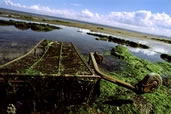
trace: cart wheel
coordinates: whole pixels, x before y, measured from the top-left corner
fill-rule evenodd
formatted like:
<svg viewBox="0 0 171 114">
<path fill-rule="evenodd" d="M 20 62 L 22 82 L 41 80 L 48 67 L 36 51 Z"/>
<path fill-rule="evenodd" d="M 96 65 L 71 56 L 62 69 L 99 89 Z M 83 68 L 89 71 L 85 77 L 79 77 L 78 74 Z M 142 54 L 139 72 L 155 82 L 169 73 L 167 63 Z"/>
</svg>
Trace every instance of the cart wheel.
<svg viewBox="0 0 171 114">
<path fill-rule="evenodd" d="M 151 73 L 147 75 L 146 75 L 143 80 L 142 80 L 136 84 L 136 90 L 140 93 L 147 93 L 152 92 L 158 89 L 162 84 L 162 79 L 160 75 L 156 73 Z"/>
</svg>

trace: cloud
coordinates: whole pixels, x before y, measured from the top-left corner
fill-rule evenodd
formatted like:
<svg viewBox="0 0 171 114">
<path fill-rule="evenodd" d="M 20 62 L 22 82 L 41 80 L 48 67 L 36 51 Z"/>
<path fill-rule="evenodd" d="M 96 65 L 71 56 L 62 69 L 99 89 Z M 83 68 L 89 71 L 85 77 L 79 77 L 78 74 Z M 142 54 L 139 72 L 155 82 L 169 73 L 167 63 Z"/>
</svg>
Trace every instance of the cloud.
<svg viewBox="0 0 171 114">
<path fill-rule="evenodd" d="M 87 9 L 83 10 L 82 9 L 82 13 L 83 17 L 90 18 L 94 16 L 94 14 Z"/>
<path fill-rule="evenodd" d="M 151 11 L 141 10 L 142 11 L 128 12 L 114 12 L 108 13 L 110 14 L 106 16 L 106 20 L 109 20 L 110 22 L 123 24 L 123 26 L 127 28 L 131 28 L 133 30 L 139 30 L 140 32 L 155 33 L 153 34 L 167 35 L 171 36 L 171 18 L 168 14 L 164 13 L 152 13 Z"/>
<path fill-rule="evenodd" d="M 35 13 L 35 11 L 38 13 L 49 15 L 54 16 L 67 17 L 65 18 L 70 17 L 76 17 L 77 13 L 71 10 L 67 9 L 60 10 L 58 9 L 52 9 L 47 6 L 34 5 L 28 6 L 22 5 L 19 3 L 15 3 L 10 0 L 4 0 L 4 2 L 6 5 L 18 8 L 23 8 L 23 9 L 31 11 Z"/>
<path fill-rule="evenodd" d="M 28 6 L 23 5 L 19 3 L 15 3 L 10 0 L 4 0 L 4 2 L 6 5 L 11 6 L 18 8 L 22 8 L 26 10 L 43 14 L 47 14 L 52 16 L 56 16 L 63 17 L 67 18 L 80 20 L 92 22 L 102 24 L 128 29 L 137 31 L 142 32 L 150 33 L 155 34 L 167 36 L 171 36 L 171 17 L 167 14 L 163 12 L 164 13 L 153 13 L 150 11 L 144 10 L 128 12 L 109 12 L 109 13 L 105 15 L 100 15 L 102 14 L 92 12 L 88 9 L 85 9 L 79 12 L 74 11 L 70 9 L 61 9 L 63 10 L 57 9 L 52 9 L 47 6 L 34 5 Z M 79 6 L 79 4 L 73 4 L 71 5 Z"/>
<path fill-rule="evenodd" d="M 50 7 L 37 5 L 33 5 L 25 8 L 30 9 L 38 12 L 38 13 L 54 16 L 58 16 L 67 18 L 68 17 L 76 17 L 77 13 L 71 10 L 63 9 L 64 10 L 52 9 L 48 8 Z"/>
<path fill-rule="evenodd" d="M 152 14 L 151 11 L 141 10 L 142 11 L 128 12 L 112 12 L 107 16 L 110 21 L 120 22 L 125 24 L 146 27 L 154 27 L 159 26 L 165 28 L 171 27 L 171 17 L 168 15 L 164 13 L 162 13 Z"/>
<path fill-rule="evenodd" d="M 19 4 L 21 3 L 14 3 L 10 0 L 4 0 L 5 4 L 8 5 L 16 7 L 25 8 L 27 7 L 24 5 Z"/>
<path fill-rule="evenodd" d="M 157 54 L 155 51 L 143 49 L 137 48 L 129 48 L 129 50 L 135 53 L 142 53 L 148 56 L 153 56 Z"/>
</svg>

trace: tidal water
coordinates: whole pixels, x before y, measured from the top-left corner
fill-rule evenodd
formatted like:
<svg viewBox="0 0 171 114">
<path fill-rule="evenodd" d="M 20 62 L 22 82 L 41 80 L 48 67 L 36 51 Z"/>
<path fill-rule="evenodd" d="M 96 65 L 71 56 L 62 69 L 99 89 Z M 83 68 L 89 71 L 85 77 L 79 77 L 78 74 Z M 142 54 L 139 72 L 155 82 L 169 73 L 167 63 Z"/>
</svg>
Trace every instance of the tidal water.
<svg viewBox="0 0 171 114">
<path fill-rule="evenodd" d="M 119 44 L 117 44 L 112 42 L 102 41 L 96 40 L 96 37 L 94 36 L 89 35 L 84 32 L 78 32 L 80 28 L 68 27 L 59 25 L 55 25 L 57 26 L 61 28 L 61 29 L 48 32 L 40 32 L 32 31 L 31 29 L 25 30 L 20 30 L 16 28 L 13 26 L 0 26 L 0 64 L 3 64 L 17 57 L 22 55 L 27 52 L 30 49 L 38 42 L 42 39 L 54 40 L 64 42 L 72 42 L 83 55 L 87 55 L 91 52 L 98 51 L 96 52 L 102 53 L 106 53 L 104 52 L 109 51 L 115 46 Z M 121 37 L 121 38 L 145 44 L 151 47 L 150 49 L 144 49 L 128 47 L 129 50 L 135 55 L 139 57 L 150 61 L 153 62 L 163 61 L 160 57 L 160 53 L 171 53 L 171 45 L 169 44 L 164 43 L 156 41 L 141 39 L 135 38 Z M 110 65 L 110 60 L 112 61 L 113 59 L 108 57 L 109 58 L 105 61 Z M 6 19 L 4 18 L 0 18 L 1 19 Z"/>
</svg>

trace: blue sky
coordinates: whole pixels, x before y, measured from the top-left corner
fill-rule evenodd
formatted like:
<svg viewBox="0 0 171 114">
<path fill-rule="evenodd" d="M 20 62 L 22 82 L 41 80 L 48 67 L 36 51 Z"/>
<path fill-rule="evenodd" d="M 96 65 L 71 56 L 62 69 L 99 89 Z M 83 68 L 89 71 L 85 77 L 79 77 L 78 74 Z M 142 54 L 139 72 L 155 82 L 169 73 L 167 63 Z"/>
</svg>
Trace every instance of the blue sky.
<svg viewBox="0 0 171 114">
<path fill-rule="evenodd" d="M 30 12 L 54 16 L 67 18 L 80 20 L 92 22 L 96 23 L 109 25 L 133 30 L 137 30 L 141 32 L 153 33 L 154 34 L 166 35 L 171 36 L 171 0 L 83 0 L 30 0 L 0 0 L 0 7 Z"/>
<path fill-rule="evenodd" d="M 80 11 L 84 9 L 88 9 L 94 12 L 102 13 L 104 14 L 113 11 L 130 11 L 145 10 L 149 10 L 155 13 L 156 12 L 164 12 L 170 14 L 171 12 L 171 0 L 11 0 L 12 2 L 17 3 L 18 3 L 29 6 L 34 5 L 48 6 L 49 7 L 55 9 L 72 9 L 78 11 Z M 2 4 L 4 1 L 4 0 L 0 0 Z"/>
</svg>

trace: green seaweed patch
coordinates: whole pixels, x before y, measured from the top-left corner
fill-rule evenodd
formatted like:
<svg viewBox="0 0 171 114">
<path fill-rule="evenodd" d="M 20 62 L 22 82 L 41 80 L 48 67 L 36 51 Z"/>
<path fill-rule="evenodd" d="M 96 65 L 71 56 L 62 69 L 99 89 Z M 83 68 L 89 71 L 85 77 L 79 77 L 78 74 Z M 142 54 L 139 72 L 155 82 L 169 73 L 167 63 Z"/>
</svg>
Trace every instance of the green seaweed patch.
<svg viewBox="0 0 171 114">
<path fill-rule="evenodd" d="M 101 30 L 105 30 L 104 29 L 103 27 L 97 27 L 97 29 Z"/>
<path fill-rule="evenodd" d="M 171 55 L 169 54 L 161 54 L 160 57 L 164 60 L 170 63 L 171 63 Z"/>
<path fill-rule="evenodd" d="M 152 38 L 150 39 L 160 41 L 166 43 L 171 44 L 171 40 L 164 39 Z"/>
<path fill-rule="evenodd" d="M 113 72 L 109 74 L 112 75 L 124 81 L 134 84 L 138 81 L 142 79 L 147 74 L 151 72 L 155 72 L 160 74 L 162 77 L 166 77 L 167 80 L 163 80 L 163 86 L 160 87 L 156 92 L 148 94 L 145 94 L 143 98 L 139 99 L 140 98 L 137 99 L 135 94 L 131 93 L 127 94 L 125 94 L 125 97 L 129 97 L 131 95 L 136 106 L 139 109 L 140 113 L 144 113 L 144 110 L 142 109 L 147 109 L 144 107 L 148 107 L 149 109 L 145 111 L 148 111 L 150 113 L 171 113 L 171 104 L 169 103 L 171 100 L 171 94 L 170 90 L 171 84 L 168 83 L 171 82 L 171 65 L 168 63 L 164 62 L 152 63 L 150 62 L 139 58 L 130 53 L 127 48 L 121 45 L 119 45 L 112 49 L 111 54 L 117 58 L 118 59 L 124 60 L 127 64 L 120 73 L 117 73 Z M 110 93 L 110 89 L 109 91 L 106 93 Z M 141 105 L 140 102 L 140 101 L 142 101 Z M 122 93 L 123 95 L 124 93 L 124 92 Z M 121 93 L 119 94 L 120 96 L 121 94 Z M 105 84 L 104 87 L 106 86 Z"/>
<path fill-rule="evenodd" d="M 94 102 L 90 103 L 85 103 L 77 105 L 73 105 L 69 106 L 63 108 L 63 112 L 73 114 L 71 113 L 78 114 L 80 113 L 85 114 L 90 114 L 97 113 L 104 114 L 102 113 L 113 114 L 124 114 L 122 113 L 129 114 L 147 114 L 154 113 L 158 114 L 162 113 L 162 111 L 169 114 L 171 111 L 171 104 L 168 102 L 171 100 L 169 94 L 168 90 L 169 90 L 167 86 L 162 86 L 159 90 L 153 93 L 142 95 L 144 96 L 138 95 L 137 95 L 133 92 L 130 90 L 124 88 L 112 83 L 105 80 L 101 80 L 100 83 L 100 95 Z M 167 71 L 167 73 L 170 72 L 171 66 L 170 64 L 164 63 L 159 63 L 153 64 L 150 62 L 142 60 L 131 54 L 126 47 L 119 45 L 118 46 L 115 51 L 117 56 L 116 57 L 116 58 L 124 61 L 128 64 L 125 67 L 130 67 L 126 72 L 128 73 L 124 73 L 120 72 L 120 73 L 102 71 L 106 74 L 119 79 L 130 83 L 133 84 L 138 83 L 136 82 L 142 79 L 143 79 L 144 75 L 145 75 L 152 71 L 155 72 L 158 70 L 162 74 Z M 141 68 L 131 67 L 132 64 L 133 65 L 135 66 L 135 64 L 139 64 L 144 68 L 145 72 L 144 71 L 143 73 Z M 138 70 L 139 75 L 134 75 Z M 109 54 L 109 51 L 106 51 L 107 55 Z M 134 71 L 129 72 L 129 70 L 133 70 Z M 133 77 L 137 77 L 140 76 L 139 78 L 135 78 Z M 136 60 L 136 63 L 134 63 L 134 60 Z M 123 69 L 124 72 L 124 68 Z"/>
<path fill-rule="evenodd" d="M 162 77 L 171 78 L 171 64 L 170 64 L 166 62 L 159 62 L 155 64 L 161 67 L 161 71 Z"/>
<path fill-rule="evenodd" d="M 131 41 L 123 39 L 117 38 L 112 36 L 108 36 L 100 34 L 92 33 L 88 33 L 86 34 L 94 36 L 99 37 L 95 39 L 98 40 L 104 40 L 104 37 L 106 41 L 113 42 L 119 44 L 126 45 L 131 47 L 138 48 L 149 49 L 150 47 L 146 45 Z M 107 39 L 109 40 L 106 40 Z"/>
<path fill-rule="evenodd" d="M 0 20 L 0 25 L 3 26 L 8 26 L 12 24 L 8 21 L 2 20 Z"/>
<path fill-rule="evenodd" d="M 16 22 L 18 23 L 14 23 L 14 26 L 18 29 L 22 30 L 26 30 L 30 28 L 30 25 L 24 22 Z"/>
<path fill-rule="evenodd" d="M 47 24 L 39 24 L 31 23 L 31 30 L 41 32 L 47 32 L 51 31 L 55 29 L 61 29 L 59 27 L 51 26 Z"/>
<path fill-rule="evenodd" d="M 171 112 L 171 105 L 170 103 L 171 99 L 171 95 L 169 95 L 168 90 L 168 88 L 164 86 L 161 86 L 159 90 L 156 92 L 152 94 L 145 94 L 144 96 L 146 97 L 147 101 L 151 103 L 152 104 L 153 112 L 153 113 L 158 114 L 170 114 Z"/>
<path fill-rule="evenodd" d="M 40 75 L 41 73 L 41 72 L 31 68 L 27 68 L 29 69 L 25 69 L 22 71 L 21 72 L 25 74 L 32 75 Z"/>
<path fill-rule="evenodd" d="M 66 21 L 60 20 L 51 20 L 54 22 L 61 24 L 69 24 L 71 23 Z"/>
<path fill-rule="evenodd" d="M 171 64 L 164 62 L 158 62 L 157 65 L 161 67 L 161 75 L 163 78 L 163 85 L 169 88 L 170 88 L 169 92 L 171 96 Z"/>
<path fill-rule="evenodd" d="M 101 80 L 100 87 L 100 89 L 101 93 L 99 97 L 92 106 L 94 109 L 98 109 L 100 111 L 98 112 L 111 114 L 116 113 L 128 113 L 126 114 L 138 113 L 138 109 L 133 102 L 132 97 L 131 99 L 132 92 L 130 91 L 128 91 L 124 88 L 118 86 L 114 84 L 104 80 Z"/>
<path fill-rule="evenodd" d="M 4 20 L 0 20 L 0 25 L 4 26 L 8 26 L 13 25 L 18 29 L 22 30 L 26 30 L 30 28 L 31 28 L 31 30 L 39 32 L 48 32 L 56 29 L 60 29 L 60 27 L 52 26 L 48 24 L 44 24 L 30 23 L 23 22 L 11 20 L 8 21 Z"/>
<path fill-rule="evenodd" d="M 21 15 L 21 19 L 22 18 L 29 20 L 33 20 L 33 17 L 32 16 L 28 16 L 27 14 L 27 16 Z"/>
<path fill-rule="evenodd" d="M 105 38 L 96 38 L 96 40 L 108 41 L 108 38 L 104 37 Z"/>
<path fill-rule="evenodd" d="M 128 91 L 124 88 L 118 86 L 114 84 L 104 80 L 101 80 L 100 83 L 100 95 L 93 103 L 89 104 L 73 105 L 66 108 L 68 109 L 67 113 L 72 113 L 76 114 L 74 113 L 79 114 L 79 113 L 86 114 L 95 114 L 93 113 L 102 114 L 112 114 L 119 113 L 117 114 L 123 113 L 130 114 L 135 113 L 139 113 L 139 111 L 138 109 L 134 103 L 133 99 L 130 97 L 135 93 L 133 93 L 130 91 Z"/>
<path fill-rule="evenodd" d="M 119 44 L 126 45 L 131 47 L 138 48 L 149 49 L 150 47 L 146 45 L 135 42 L 127 40 L 121 39 L 115 37 L 109 36 L 109 41 L 111 41 Z"/>
<path fill-rule="evenodd" d="M 129 51 L 127 48 L 121 45 L 117 45 L 116 47 L 111 50 L 111 54 L 116 57 L 116 58 L 121 59 L 125 61 L 127 65 L 125 66 L 124 67 L 122 71 L 121 70 L 121 74 L 122 74 L 128 77 L 132 77 L 138 80 L 142 79 L 144 76 L 151 72 L 155 72 L 160 74 L 161 72 L 161 67 L 150 62 L 139 58 L 135 56 L 130 52 Z"/>
</svg>

